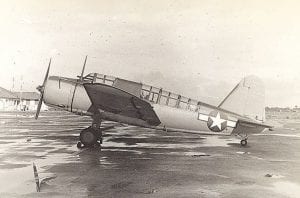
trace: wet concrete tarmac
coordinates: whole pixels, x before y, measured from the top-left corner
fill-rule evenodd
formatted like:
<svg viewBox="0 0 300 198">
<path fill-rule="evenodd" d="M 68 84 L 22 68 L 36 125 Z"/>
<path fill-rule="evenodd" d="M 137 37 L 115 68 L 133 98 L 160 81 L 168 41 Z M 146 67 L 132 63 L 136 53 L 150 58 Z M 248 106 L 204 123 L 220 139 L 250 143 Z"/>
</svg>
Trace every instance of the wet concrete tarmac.
<svg viewBox="0 0 300 198">
<path fill-rule="evenodd" d="M 241 147 L 238 140 L 233 137 L 228 137 L 165 132 L 128 126 L 120 126 L 106 132 L 102 149 L 89 149 L 77 150 L 76 145 L 80 131 L 90 125 L 90 119 L 86 117 L 81 117 L 62 112 L 43 112 L 38 121 L 33 120 L 34 113 L 5 113 L 1 112 L 0 120 L 0 197 L 229 197 L 300 197 L 300 120 L 280 120 L 275 131 L 268 132 L 250 137 L 248 147 Z M 37 193 L 34 181 L 32 163 L 36 164 L 41 180 L 41 192 Z M 106 127 L 112 123 L 105 122 Z"/>
</svg>

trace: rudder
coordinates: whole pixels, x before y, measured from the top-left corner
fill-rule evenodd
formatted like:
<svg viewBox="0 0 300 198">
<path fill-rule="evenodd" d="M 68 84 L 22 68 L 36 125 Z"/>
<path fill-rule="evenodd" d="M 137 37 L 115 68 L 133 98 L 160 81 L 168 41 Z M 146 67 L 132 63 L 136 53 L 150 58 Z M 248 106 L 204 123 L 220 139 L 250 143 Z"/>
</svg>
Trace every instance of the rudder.
<svg viewBox="0 0 300 198">
<path fill-rule="evenodd" d="M 252 75 L 244 78 L 238 83 L 235 87 L 225 98 L 218 107 L 238 114 L 258 121 L 265 122 L 265 90 L 264 85 L 260 78 Z"/>
</svg>

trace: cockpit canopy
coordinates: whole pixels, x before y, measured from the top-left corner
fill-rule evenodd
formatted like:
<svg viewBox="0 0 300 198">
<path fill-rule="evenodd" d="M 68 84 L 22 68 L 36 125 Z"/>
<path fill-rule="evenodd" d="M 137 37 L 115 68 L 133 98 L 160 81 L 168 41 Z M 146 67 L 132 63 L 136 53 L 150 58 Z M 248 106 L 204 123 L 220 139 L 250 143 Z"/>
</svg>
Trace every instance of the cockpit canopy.
<svg viewBox="0 0 300 198">
<path fill-rule="evenodd" d="M 126 80 L 107 75 L 100 74 L 96 73 L 91 73 L 86 76 L 82 80 L 95 83 L 101 83 L 116 87 L 125 91 L 131 94 L 148 101 L 152 103 L 170 106 L 171 107 L 179 108 L 193 111 L 197 111 L 200 106 L 201 102 L 170 92 L 159 88 L 141 83 Z"/>
</svg>

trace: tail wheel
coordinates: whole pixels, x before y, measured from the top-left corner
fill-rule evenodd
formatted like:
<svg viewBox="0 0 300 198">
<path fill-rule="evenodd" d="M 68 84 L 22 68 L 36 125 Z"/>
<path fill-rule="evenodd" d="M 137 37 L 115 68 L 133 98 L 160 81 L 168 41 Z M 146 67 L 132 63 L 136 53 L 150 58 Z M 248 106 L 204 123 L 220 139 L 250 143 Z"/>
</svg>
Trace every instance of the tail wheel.
<svg viewBox="0 0 300 198">
<path fill-rule="evenodd" d="M 241 140 L 241 142 L 240 142 L 242 146 L 246 146 L 247 144 L 247 140 Z"/>
<path fill-rule="evenodd" d="M 95 130 L 91 127 L 87 127 L 89 128 L 82 130 L 82 132 L 80 134 L 80 142 L 85 146 L 90 146 L 94 145 L 97 141 L 97 134 Z"/>
</svg>

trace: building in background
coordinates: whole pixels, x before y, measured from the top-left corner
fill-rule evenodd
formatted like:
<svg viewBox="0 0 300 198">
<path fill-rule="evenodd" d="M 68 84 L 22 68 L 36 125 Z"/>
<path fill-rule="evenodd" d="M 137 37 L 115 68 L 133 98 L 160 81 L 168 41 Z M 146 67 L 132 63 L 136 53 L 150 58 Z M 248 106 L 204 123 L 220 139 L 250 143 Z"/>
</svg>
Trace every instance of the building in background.
<svg viewBox="0 0 300 198">
<path fill-rule="evenodd" d="M 0 88 L 0 111 L 9 111 L 16 110 L 16 108 L 18 104 L 19 101 L 16 95 L 15 95 L 11 92 L 10 91 L 5 89 L 1 87 Z"/>
<path fill-rule="evenodd" d="M 17 96 L 19 102 L 18 105 L 17 110 L 26 111 L 36 111 L 37 109 L 38 104 L 40 96 L 41 95 L 35 92 L 11 92 L 16 96 Z M 43 103 L 42 108 L 42 110 L 46 110 L 47 109 L 45 105 Z"/>
<path fill-rule="evenodd" d="M 0 88 L 0 111 L 13 111 L 17 110 L 22 111 L 36 111 L 38 104 L 40 96 L 38 93 L 34 92 L 12 92 L 8 90 L 1 87 Z M 48 110 L 48 107 L 44 104 L 43 103 L 41 110 Z"/>
</svg>

